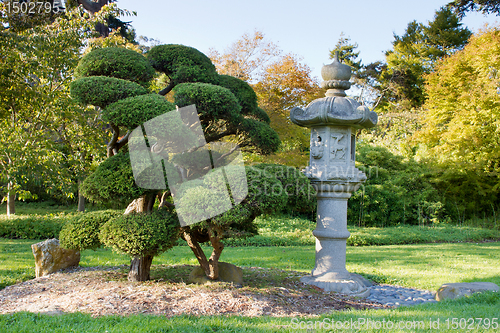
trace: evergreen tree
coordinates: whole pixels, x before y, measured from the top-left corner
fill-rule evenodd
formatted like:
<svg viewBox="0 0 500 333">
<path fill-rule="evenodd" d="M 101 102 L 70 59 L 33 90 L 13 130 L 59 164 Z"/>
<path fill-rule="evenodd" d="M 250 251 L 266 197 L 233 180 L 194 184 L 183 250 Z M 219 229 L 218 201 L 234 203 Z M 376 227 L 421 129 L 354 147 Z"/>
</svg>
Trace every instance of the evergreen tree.
<svg viewBox="0 0 500 333">
<path fill-rule="evenodd" d="M 395 104 L 405 104 L 414 108 L 419 107 L 425 102 L 424 85 L 424 75 L 431 73 L 437 60 L 441 59 L 463 48 L 471 34 L 469 30 L 463 27 L 456 15 L 446 8 L 442 8 L 436 12 L 434 20 L 425 25 L 416 21 L 410 22 L 402 36 L 394 35 L 393 49 L 386 52 L 387 67 L 381 75 L 382 89 L 386 101 Z"/>
</svg>

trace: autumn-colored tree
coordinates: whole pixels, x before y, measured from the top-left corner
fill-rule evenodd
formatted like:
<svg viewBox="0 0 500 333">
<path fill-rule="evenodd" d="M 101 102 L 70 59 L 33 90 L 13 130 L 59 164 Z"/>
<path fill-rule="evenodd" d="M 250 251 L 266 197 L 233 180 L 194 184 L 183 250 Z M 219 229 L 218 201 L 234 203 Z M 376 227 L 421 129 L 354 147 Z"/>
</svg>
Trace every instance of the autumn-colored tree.
<svg viewBox="0 0 500 333">
<path fill-rule="evenodd" d="M 230 45 L 222 54 L 214 49 L 210 49 L 208 55 L 214 64 L 219 74 L 229 75 L 251 83 L 258 80 L 264 68 L 274 59 L 282 53 L 276 44 L 266 40 L 264 34 L 259 31 L 255 31 L 253 35 L 246 33 L 238 40 Z"/>
<path fill-rule="evenodd" d="M 279 134 L 282 141 L 281 151 L 277 152 L 272 158 L 277 162 L 289 165 L 304 166 L 307 164 L 310 131 L 295 125 L 290 122 L 289 115 L 291 109 L 296 106 L 305 106 L 314 99 L 320 96 L 321 89 L 316 79 L 311 77 L 311 69 L 306 65 L 300 62 L 300 58 L 292 54 L 287 54 L 265 67 L 259 82 L 254 84 L 254 89 L 259 99 L 259 104 L 267 113 L 271 120 L 270 126 Z"/>
<path fill-rule="evenodd" d="M 500 182 L 497 175 L 500 170 L 500 144 L 498 132 L 498 120 L 500 116 L 500 99 L 499 95 L 500 77 L 498 70 L 500 66 L 500 28 L 494 27 L 483 31 L 473 36 L 463 50 L 439 62 L 434 73 L 427 76 L 426 94 L 428 98 L 424 106 L 426 111 L 422 130 L 416 134 L 416 142 L 423 145 L 417 153 L 437 163 L 446 171 L 441 180 L 444 181 L 448 175 L 447 191 L 460 198 L 470 210 L 479 208 L 478 199 L 483 204 L 488 200 L 487 206 L 495 203 Z"/>
<path fill-rule="evenodd" d="M 270 125 L 279 135 L 282 142 L 280 150 L 272 155 L 266 156 L 264 160 L 295 166 L 305 166 L 308 160 L 309 136 L 309 130 L 293 125 L 288 118 L 290 109 L 295 106 L 304 106 L 316 98 L 323 97 L 317 80 L 311 76 L 311 69 L 306 65 L 302 63 L 299 56 L 292 54 L 282 55 L 282 51 L 273 43 L 266 40 L 262 32 L 256 31 L 253 36 L 245 34 L 237 41 L 232 44 L 222 55 L 213 49 L 209 54 L 219 73 L 239 77 L 251 83 L 257 95 L 260 108 L 264 109 L 271 121 Z M 254 162 L 263 161 L 261 157 L 254 155 L 249 159 Z"/>
</svg>

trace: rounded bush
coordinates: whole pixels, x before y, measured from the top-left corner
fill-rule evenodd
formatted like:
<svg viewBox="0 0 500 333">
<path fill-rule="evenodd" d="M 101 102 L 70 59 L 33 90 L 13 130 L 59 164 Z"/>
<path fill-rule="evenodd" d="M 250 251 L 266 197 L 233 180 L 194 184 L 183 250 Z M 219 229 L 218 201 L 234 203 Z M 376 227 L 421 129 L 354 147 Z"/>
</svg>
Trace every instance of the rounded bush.
<svg viewBox="0 0 500 333">
<path fill-rule="evenodd" d="M 112 218 L 122 215 L 123 213 L 111 210 L 101 211 L 90 212 L 78 215 L 69 220 L 63 227 L 60 232 L 59 237 L 60 243 L 63 248 L 78 250 L 92 249 L 94 250 L 102 246 L 102 244 L 99 240 L 99 231 L 102 225 Z"/>
<path fill-rule="evenodd" d="M 90 176 L 85 179 L 80 188 L 84 196 L 93 202 L 115 208 L 124 207 L 135 199 L 145 194 L 151 190 L 140 188 L 136 185 L 131 166 L 129 152 L 120 151 L 119 153 L 106 159 L 97 168 Z"/>
<path fill-rule="evenodd" d="M 246 82 L 240 79 L 227 75 L 219 75 L 219 85 L 224 87 L 230 90 L 234 94 L 238 101 L 241 107 L 241 114 L 247 116 L 251 117 L 257 120 L 263 121 L 270 124 L 270 118 L 262 109 L 258 107 L 257 96 L 255 92 L 251 86 Z"/>
<path fill-rule="evenodd" d="M 141 54 L 132 50 L 116 47 L 106 47 L 108 48 L 95 49 L 83 56 L 75 70 L 76 77 L 107 76 L 127 80 L 138 83 L 143 86 L 147 86 L 154 76 L 155 72 L 148 60 Z"/>
<path fill-rule="evenodd" d="M 155 69 L 168 75 L 175 85 L 186 82 L 202 82 L 216 84 L 219 78 L 214 65 L 206 55 L 194 48 L 182 45 L 171 44 L 165 45 L 158 45 L 151 48 L 147 53 L 147 57 Z"/>
<path fill-rule="evenodd" d="M 134 129 L 147 121 L 165 113 L 176 109 L 175 105 L 168 101 L 164 97 L 157 94 L 147 94 L 123 99 L 111 104 L 104 109 L 102 113 L 102 118 L 104 121 L 108 121 L 118 126 L 124 126 L 130 129 Z"/>
<path fill-rule="evenodd" d="M 135 96 L 147 94 L 149 92 L 142 86 L 133 82 L 117 78 L 102 76 L 95 76 L 91 77 L 84 77 L 73 81 L 70 85 L 70 95 L 83 105 L 92 105 L 104 108 L 110 104 L 122 99 Z"/>
<path fill-rule="evenodd" d="M 249 115 L 247 115 L 254 119 L 262 121 L 268 124 L 270 124 L 271 121 L 269 116 L 262 108 L 258 107 Z"/>
<path fill-rule="evenodd" d="M 245 118 L 241 123 L 239 129 L 239 133 L 246 143 L 248 149 L 254 151 L 259 154 L 267 155 L 277 151 L 280 144 L 280 140 L 278 134 L 266 123 L 251 119 Z"/>
<path fill-rule="evenodd" d="M 229 126 L 238 124 L 242 119 L 240 112 L 241 108 L 236 97 L 232 94 L 230 90 L 223 87 L 205 83 L 184 83 L 174 87 L 175 97 L 175 104 L 180 107 L 195 104 L 202 123 L 215 122 L 221 120 L 225 120 Z"/>
<path fill-rule="evenodd" d="M 132 257 L 145 256 L 155 256 L 173 247 L 179 237 L 179 223 L 176 215 L 168 212 L 165 208 L 150 214 L 142 213 L 134 213 L 117 217 L 106 222 L 101 228 L 99 236 L 100 241 L 107 246 L 112 247 L 116 252 L 128 254 Z"/>
</svg>

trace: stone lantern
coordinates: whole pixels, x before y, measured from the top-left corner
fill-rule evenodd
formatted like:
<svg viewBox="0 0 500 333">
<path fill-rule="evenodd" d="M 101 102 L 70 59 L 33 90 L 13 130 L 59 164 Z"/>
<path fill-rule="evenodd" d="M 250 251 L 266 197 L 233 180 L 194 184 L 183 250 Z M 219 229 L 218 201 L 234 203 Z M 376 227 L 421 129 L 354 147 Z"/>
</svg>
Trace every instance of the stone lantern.
<svg viewBox="0 0 500 333">
<path fill-rule="evenodd" d="M 301 278 L 302 282 L 314 285 L 327 291 L 333 291 L 355 296 L 365 297 L 369 295 L 369 281 L 356 274 L 350 273 L 345 269 L 346 257 L 346 241 L 350 234 L 347 228 L 347 200 L 366 179 L 366 175 L 355 167 L 356 130 L 375 126 L 378 118 L 376 113 L 352 99 L 346 97 L 345 90 L 350 88 L 351 67 L 339 62 L 337 53 L 332 64 L 323 66 L 321 73 L 324 80 L 321 84 L 322 88 L 327 88 L 326 97 L 314 100 L 304 109 L 296 107 L 291 110 L 290 117 L 292 122 L 300 126 L 311 128 L 310 151 L 310 161 L 304 172 L 317 191 L 317 225 L 313 233 L 316 238 L 316 255 L 315 266 L 310 275 Z"/>
</svg>

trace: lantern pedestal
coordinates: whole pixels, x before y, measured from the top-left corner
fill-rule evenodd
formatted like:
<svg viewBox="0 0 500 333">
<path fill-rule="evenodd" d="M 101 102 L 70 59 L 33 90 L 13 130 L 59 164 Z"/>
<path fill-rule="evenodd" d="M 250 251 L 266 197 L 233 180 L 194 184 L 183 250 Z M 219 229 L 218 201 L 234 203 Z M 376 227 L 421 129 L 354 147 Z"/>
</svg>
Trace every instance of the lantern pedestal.
<svg viewBox="0 0 500 333">
<path fill-rule="evenodd" d="M 359 184 L 340 184 L 337 182 L 330 182 L 325 187 L 324 183 L 319 186 L 317 197 L 318 202 L 317 215 L 317 225 L 313 233 L 316 238 L 316 257 L 315 266 L 310 276 L 305 276 L 301 278 L 302 282 L 314 285 L 326 291 L 333 291 L 354 296 L 363 297 L 369 296 L 370 292 L 367 287 L 372 286 L 370 282 L 359 275 L 348 272 L 345 267 L 346 261 L 346 241 L 350 234 L 347 228 L 347 200 L 351 196 L 351 192 L 341 192 L 344 190 L 356 190 Z M 334 191 L 324 191 L 330 189 Z"/>
</svg>

